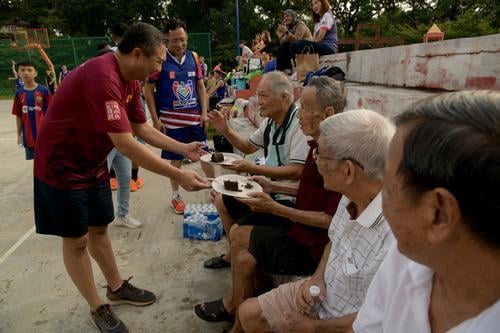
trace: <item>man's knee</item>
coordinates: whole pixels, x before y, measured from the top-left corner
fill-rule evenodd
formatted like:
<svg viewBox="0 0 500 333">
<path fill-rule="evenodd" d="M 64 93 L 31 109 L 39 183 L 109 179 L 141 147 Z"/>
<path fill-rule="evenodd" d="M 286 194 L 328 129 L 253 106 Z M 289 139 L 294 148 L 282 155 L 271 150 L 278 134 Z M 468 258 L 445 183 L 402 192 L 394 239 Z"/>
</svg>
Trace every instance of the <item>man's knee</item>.
<svg viewBox="0 0 500 333">
<path fill-rule="evenodd" d="M 258 322 L 262 320 L 262 310 L 259 303 L 257 298 L 249 298 L 240 305 L 238 309 L 238 316 L 240 320 L 242 326 L 245 332 L 250 332 L 251 328 L 253 328 Z"/>
<path fill-rule="evenodd" d="M 235 249 L 248 248 L 249 244 L 250 237 L 251 231 L 253 227 L 251 226 L 240 226 L 236 224 L 231 227 L 229 234 L 229 237 L 231 245 L 231 247 L 234 247 Z"/>
<path fill-rule="evenodd" d="M 218 192 L 214 199 L 214 204 L 218 212 L 226 212 L 226 208 L 224 204 L 222 195 L 219 193 Z"/>
<path fill-rule="evenodd" d="M 68 251 L 75 252 L 76 253 L 85 251 L 87 247 L 89 236 L 88 234 L 85 235 L 80 237 L 74 238 L 63 238 L 63 249 L 64 251 Z"/>
<path fill-rule="evenodd" d="M 235 259 L 233 256 L 231 261 L 234 266 L 235 270 L 242 273 L 251 273 L 255 272 L 257 261 L 253 255 L 246 250 L 241 250 L 241 251 L 237 253 Z"/>
<path fill-rule="evenodd" d="M 91 238 L 98 237 L 107 236 L 107 232 L 108 226 L 106 225 L 102 226 L 95 226 L 89 227 L 89 234 L 88 234 L 91 240 L 93 239 Z"/>
</svg>

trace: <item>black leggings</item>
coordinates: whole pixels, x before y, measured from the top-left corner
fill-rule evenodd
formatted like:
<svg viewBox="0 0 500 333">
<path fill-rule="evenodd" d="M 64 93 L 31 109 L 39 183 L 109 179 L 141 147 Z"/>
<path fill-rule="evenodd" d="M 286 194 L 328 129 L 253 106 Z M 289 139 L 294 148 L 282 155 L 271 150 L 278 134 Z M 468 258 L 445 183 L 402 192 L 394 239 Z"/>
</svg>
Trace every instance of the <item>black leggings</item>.
<svg viewBox="0 0 500 333">
<path fill-rule="evenodd" d="M 291 56 L 290 47 L 290 43 L 288 42 L 284 42 L 286 43 L 281 44 L 278 49 L 276 54 L 277 64 L 276 69 L 282 71 L 286 69 L 292 69 L 291 62 L 292 57 Z"/>
</svg>

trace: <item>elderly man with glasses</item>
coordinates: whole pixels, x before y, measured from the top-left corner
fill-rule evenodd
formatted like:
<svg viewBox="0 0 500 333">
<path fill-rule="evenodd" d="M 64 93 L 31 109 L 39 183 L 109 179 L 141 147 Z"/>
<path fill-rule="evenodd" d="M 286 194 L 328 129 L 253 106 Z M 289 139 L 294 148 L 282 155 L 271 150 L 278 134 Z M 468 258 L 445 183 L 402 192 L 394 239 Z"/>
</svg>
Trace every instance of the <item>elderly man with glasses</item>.
<svg viewBox="0 0 500 333">
<path fill-rule="evenodd" d="M 498 192 L 500 185 L 500 93 L 496 91 L 464 91 L 436 96 L 418 102 L 396 117 L 397 130 L 388 152 L 384 178 L 383 209 L 397 242 L 390 250 L 371 284 L 353 327 L 355 333 L 403 332 L 412 333 L 447 332 L 451 333 L 500 332 L 500 231 L 499 227 L 500 199 Z"/>
<path fill-rule="evenodd" d="M 394 125 L 387 119 L 373 111 L 365 110 L 354 110 L 331 116 L 321 123 L 318 146 L 313 153 L 319 172 L 323 177 L 326 189 L 339 192 L 343 194 L 336 213 L 331 222 L 328 233 L 330 241 L 326 247 L 320 263 L 315 272 L 310 278 L 286 284 L 256 298 L 247 299 L 239 308 L 239 318 L 245 332 L 336 332 L 349 329 L 352 324 L 363 301 L 369 285 L 393 240 L 393 236 L 382 212 L 381 199 L 382 178 L 385 158 L 394 132 Z M 319 287 L 319 299 L 314 302 L 310 292 L 312 286 Z"/>
<path fill-rule="evenodd" d="M 306 135 L 312 136 L 314 140 L 309 141 L 309 151 L 299 185 L 281 182 L 272 182 L 262 177 L 253 177 L 262 184 L 266 192 L 281 193 L 296 196 L 297 200 L 294 207 L 285 206 L 274 200 L 266 193 L 254 193 L 252 199 L 243 200 L 253 211 L 238 222 L 230 231 L 232 262 L 232 292 L 221 299 L 196 306 L 196 314 L 207 321 L 231 320 L 238 306 L 247 298 L 253 296 L 254 288 L 254 279 L 262 276 L 261 272 L 282 275 L 311 275 L 315 270 L 320 260 L 325 246 L 328 242 L 327 230 L 341 197 L 339 193 L 325 189 L 323 180 L 312 157 L 312 151 L 319 136 L 319 123 L 330 115 L 342 112 L 346 101 L 346 91 L 343 84 L 328 77 L 313 78 L 301 95 L 301 108 L 297 115 L 301 130 Z M 237 320 L 232 332 L 242 331 Z"/>
</svg>

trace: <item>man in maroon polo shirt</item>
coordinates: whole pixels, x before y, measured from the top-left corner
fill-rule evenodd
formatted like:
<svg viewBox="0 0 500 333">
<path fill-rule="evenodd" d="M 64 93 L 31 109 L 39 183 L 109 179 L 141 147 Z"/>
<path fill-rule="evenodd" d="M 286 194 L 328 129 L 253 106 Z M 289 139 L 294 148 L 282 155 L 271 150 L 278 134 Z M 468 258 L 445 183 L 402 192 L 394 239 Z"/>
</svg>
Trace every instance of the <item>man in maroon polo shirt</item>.
<svg viewBox="0 0 500 333">
<path fill-rule="evenodd" d="M 113 221 L 114 215 L 106 161 L 106 156 L 114 146 L 131 159 L 147 169 L 164 176 L 174 178 L 187 190 L 195 190 L 208 187 L 207 183 L 194 172 L 173 168 L 133 138 L 131 131 L 155 147 L 175 151 L 191 159 L 198 160 L 202 152 L 200 143 L 183 144 L 169 138 L 147 124 L 139 99 L 139 87 L 136 80 L 145 80 L 152 73 L 160 70 L 167 55 L 163 34 L 151 25 L 139 23 L 129 27 L 115 53 L 109 53 L 88 61 L 76 69 L 65 79 L 48 111 L 37 141 L 34 169 L 35 222 L 37 233 L 62 236 L 64 264 L 73 282 L 89 305 L 93 321 L 102 332 L 128 332 L 126 326 L 111 310 L 109 305 L 102 301 L 96 290 L 89 254 L 96 260 L 107 282 L 107 297 L 110 304 L 130 304 L 140 306 L 151 304 L 156 300 L 152 292 L 132 286 L 128 280 L 123 280 L 118 271 L 110 240 L 107 234 L 107 225 Z"/>
<path fill-rule="evenodd" d="M 239 219 L 229 232 L 232 275 L 232 292 L 222 299 L 197 305 L 194 312 L 201 318 L 208 321 L 231 321 L 239 305 L 247 298 L 253 296 L 257 266 L 269 273 L 281 275 L 312 275 L 321 259 L 325 245 L 329 242 L 327 231 L 341 197 L 340 193 L 324 190 L 323 180 L 318 171 L 312 155 L 319 133 L 319 123 L 329 116 L 343 111 L 346 101 L 345 87 L 339 82 L 327 77 L 313 78 L 301 95 L 301 108 L 298 114 L 299 121 L 304 134 L 314 138 L 309 143 L 310 149 L 298 187 L 294 184 L 279 182 L 272 182 L 263 177 L 252 177 L 263 186 L 265 193 L 254 193 L 252 199 L 242 199 L 241 201 L 252 209 L 252 213 Z M 280 193 L 297 197 L 295 207 L 289 207 L 276 202 L 267 193 Z M 241 332 L 241 327 L 237 319 L 231 332 Z"/>
</svg>

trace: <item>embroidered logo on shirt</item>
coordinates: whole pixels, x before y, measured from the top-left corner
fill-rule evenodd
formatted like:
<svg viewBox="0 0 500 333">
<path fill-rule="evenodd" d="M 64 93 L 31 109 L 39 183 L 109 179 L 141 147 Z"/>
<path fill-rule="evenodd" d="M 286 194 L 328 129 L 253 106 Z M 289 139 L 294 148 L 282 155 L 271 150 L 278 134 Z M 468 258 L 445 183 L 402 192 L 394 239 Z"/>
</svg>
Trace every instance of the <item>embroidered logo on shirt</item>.
<svg viewBox="0 0 500 333">
<path fill-rule="evenodd" d="M 176 78 L 176 74 L 175 71 L 169 71 L 169 77 L 170 79 L 174 79 Z"/>
<path fill-rule="evenodd" d="M 121 120 L 121 115 L 119 106 L 118 102 L 114 101 L 106 101 L 105 103 L 107 115 L 108 122 L 109 121 Z"/>
<path fill-rule="evenodd" d="M 192 72 L 188 72 L 188 77 L 195 77 L 195 72 L 194 71 Z"/>
</svg>

